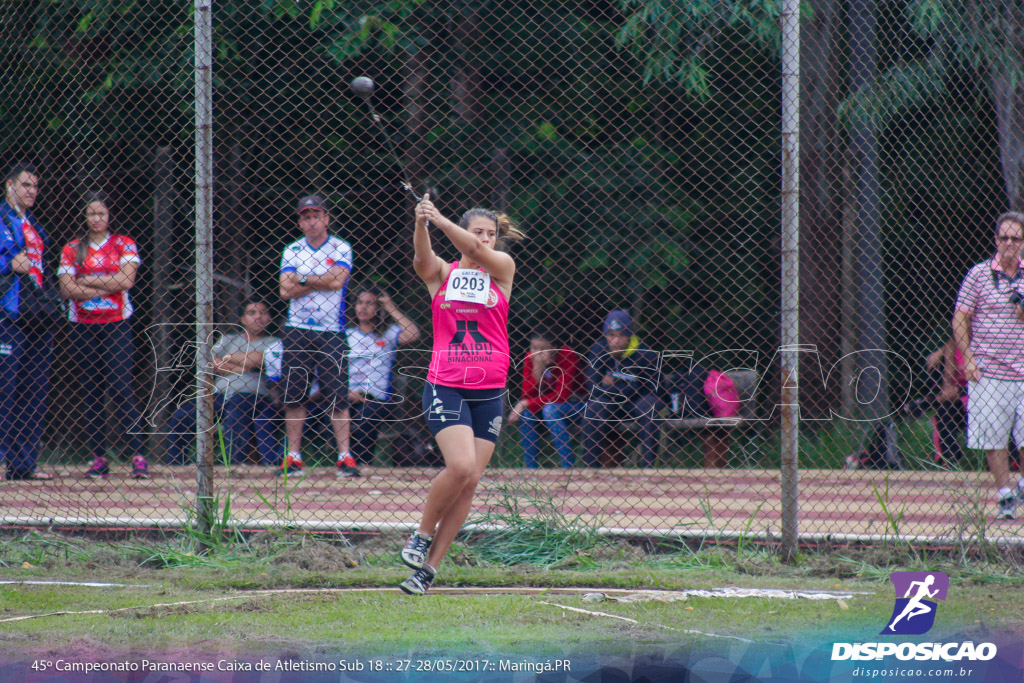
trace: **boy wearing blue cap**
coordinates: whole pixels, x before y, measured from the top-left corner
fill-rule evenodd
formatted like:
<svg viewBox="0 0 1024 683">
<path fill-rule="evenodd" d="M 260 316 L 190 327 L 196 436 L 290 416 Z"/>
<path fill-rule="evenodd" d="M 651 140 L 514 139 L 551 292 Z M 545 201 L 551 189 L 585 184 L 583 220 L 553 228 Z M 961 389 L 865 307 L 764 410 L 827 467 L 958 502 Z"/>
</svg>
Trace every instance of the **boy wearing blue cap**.
<svg viewBox="0 0 1024 683">
<path fill-rule="evenodd" d="M 658 353 L 641 344 L 635 333 L 629 311 L 622 309 L 609 311 L 603 325 L 603 336 L 590 349 L 585 373 L 589 395 L 583 421 L 582 436 L 585 464 L 590 467 L 599 467 L 602 442 L 610 422 L 635 420 L 638 425 L 641 442 L 641 467 L 652 467 L 656 459 L 660 440 L 660 426 L 654 419 L 657 407 Z"/>
</svg>

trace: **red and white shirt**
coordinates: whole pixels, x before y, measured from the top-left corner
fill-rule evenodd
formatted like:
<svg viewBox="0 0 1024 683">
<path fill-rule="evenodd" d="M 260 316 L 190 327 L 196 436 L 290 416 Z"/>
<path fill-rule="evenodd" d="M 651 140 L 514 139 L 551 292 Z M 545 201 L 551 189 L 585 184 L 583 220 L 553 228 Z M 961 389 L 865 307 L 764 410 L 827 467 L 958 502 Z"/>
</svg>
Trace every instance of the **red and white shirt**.
<svg viewBox="0 0 1024 683">
<path fill-rule="evenodd" d="M 82 265 L 76 265 L 79 240 L 75 240 L 65 246 L 62 252 L 58 275 L 87 276 L 106 276 L 118 274 L 122 265 L 129 263 L 140 263 L 137 245 L 132 239 L 122 235 L 111 234 L 100 244 L 90 243 L 87 257 Z M 126 320 L 133 314 L 133 307 L 130 301 L 128 289 L 83 301 L 73 301 L 69 309 L 69 319 L 73 322 L 90 323 L 106 323 Z"/>
<path fill-rule="evenodd" d="M 42 285 L 43 281 L 43 257 L 44 243 L 39 233 L 27 218 L 22 218 L 22 230 L 25 242 L 25 252 L 31 263 L 30 274 L 36 281 L 38 285 Z"/>
</svg>

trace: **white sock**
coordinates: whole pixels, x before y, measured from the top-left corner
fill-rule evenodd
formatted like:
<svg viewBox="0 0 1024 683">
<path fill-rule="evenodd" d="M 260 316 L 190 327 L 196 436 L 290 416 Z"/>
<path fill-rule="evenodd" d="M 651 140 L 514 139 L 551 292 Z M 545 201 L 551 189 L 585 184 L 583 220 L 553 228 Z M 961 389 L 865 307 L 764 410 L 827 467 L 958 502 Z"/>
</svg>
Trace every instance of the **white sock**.
<svg viewBox="0 0 1024 683">
<path fill-rule="evenodd" d="M 300 453 L 294 452 L 290 452 L 289 451 L 288 456 L 294 460 L 300 462 L 302 461 L 302 457 Z"/>
<path fill-rule="evenodd" d="M 348 451 L 344 451 L 346 452 L 339 452 L 338 457 L 338 461 L 341 462 L 345 460 L 350 457 L 350 452 Z"/>
<path fill-rule="evenodd" d="M 997 496 L 1000 501 L 1010 497 L 1013 495 L 1013 491 L 1009 488 L 1004 487 L 997 490 Z"/>
</svg>

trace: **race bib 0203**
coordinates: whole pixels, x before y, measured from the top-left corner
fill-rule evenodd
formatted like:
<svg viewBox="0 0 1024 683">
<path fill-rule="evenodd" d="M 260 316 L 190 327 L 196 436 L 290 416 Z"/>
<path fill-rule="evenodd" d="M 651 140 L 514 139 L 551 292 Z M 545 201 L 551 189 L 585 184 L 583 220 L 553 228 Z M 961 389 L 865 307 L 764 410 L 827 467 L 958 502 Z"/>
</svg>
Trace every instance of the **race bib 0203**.
<svg viewBox="0 0 1024 683">
<path fill-rule="evenodd" d="M 487 305 L 490 288 L 490 276 L 485 272 L 477 270 L 459 268 L 453 270 L 449 278 L 445 294 L 445 301 L 461 301 L 483 305 Z"/>
</svg>

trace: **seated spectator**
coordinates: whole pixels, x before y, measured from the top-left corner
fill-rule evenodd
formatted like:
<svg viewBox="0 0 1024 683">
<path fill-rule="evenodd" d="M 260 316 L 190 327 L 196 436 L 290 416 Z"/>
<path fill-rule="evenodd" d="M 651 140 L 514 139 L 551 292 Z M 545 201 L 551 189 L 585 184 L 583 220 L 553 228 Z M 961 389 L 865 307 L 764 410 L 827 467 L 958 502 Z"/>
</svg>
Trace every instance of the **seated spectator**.
<svg viewBox="0 0 1024 683">
<path fill-rule="evenodd" d="M 523 366 L 522 399 L 511 408 L 508 423 L 519 422 L 524 464 L 527 468 L 538 468 L 539 442 L 538 423 L 543 423 L 549 431 L 562 467 L 571 468 L 575 462 L 569 430 L 570 421 L 582 413 L 584 403 L 578 398 L 583 390 L 577 355 L 566 346 L 557 344 L 555 335 L 543 329 L 533 331 L 530 337 L 530 349 Z"/>
<path fill-rule="evenodd" d="M 347 328 L 346 332 L 349 348 L 349 401 L 351 405 L 351 456 L 348 462 L 338 464 L 338 476 L 358 476 L 357 464 L 372 462 L 375 447 L 382 425 L 397 418 L 394 411 L 396 406 L 392 383 L 392 371 L 398 347 L 414 342 L 420 337 L 418 327 L 399 309 L 388 295 L 373 287 L 367 287 L 358 291 L 355 307 L 357 325 Z M 388 326 L 385 312 L 393 322 Z"/>
<path fill-rule="evenodd" d="M 589 352 L 585 373 L 589 395 L 586 405 L 582 430 L 582 438 L 585 464 L 589 467 L 599 467 L 603 439 L 611 422 L 635 420 L 639 428 L 641 444 L 641 466 L 647 467 L 653 466 L 657 456 L 660 439 L 660 425 L 654 418 L 658 404 L 658 353 L 642 345 L 634 330 L 628 311 L 619 309 L 610 311 L 603 324 L 604 336 L 593 345 Z"/>
<path fill-rule="evenodd" d="M 255 435 L 261 464 L 276 466 L 281 462 L 281 451 L 276 433 L 279 414 L 275 408 L 263 372 L 265 352 L 281 353 L 280 339 L 264 334 L 271 321 L 267 305 L 259 301 L 249 301 L 244 304 L 240 321 L 245 332 L 224 335 L 213 348 L 213 360 L 215 409 L 220 416 L 225 454 L 234 463 L 246 462 L 251 438 Z M 171 417 L 168 450 L 168 461 L 173 464 L 187 464 L 186 449 L 193 442 L 196 421 L 195 406 L 192 402 L 179 407 Z"/>
</svg>

